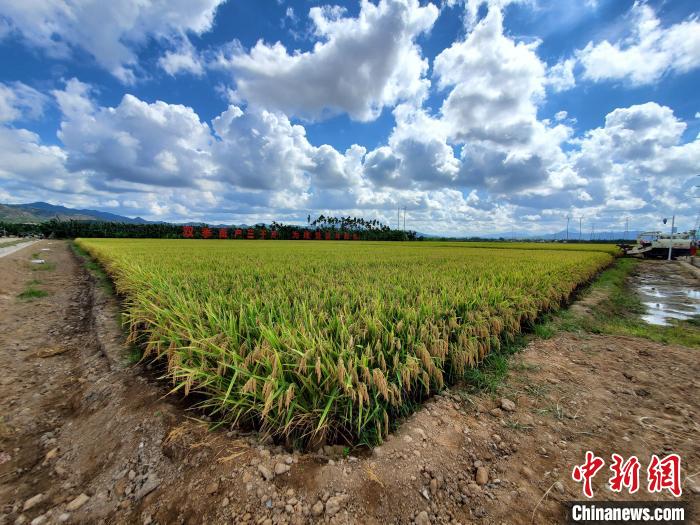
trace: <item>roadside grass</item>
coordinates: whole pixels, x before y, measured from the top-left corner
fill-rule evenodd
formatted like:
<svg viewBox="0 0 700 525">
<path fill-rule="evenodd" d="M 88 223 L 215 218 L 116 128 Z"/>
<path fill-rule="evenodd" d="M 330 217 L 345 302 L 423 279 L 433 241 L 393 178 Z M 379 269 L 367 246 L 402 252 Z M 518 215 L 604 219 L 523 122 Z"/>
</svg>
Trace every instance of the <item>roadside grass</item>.
<svg viewBox="0 0 700 525">
<path fill-rule="evenodd" d="M 126 355 L 126 360 L 127 364 L 132 365 L 138 364 L 142 360 L 143 356 L 143 352 L 138 346 L 134 344 L 130 344 L 128 349 L 128 353 Z"/>
<path fill-rule="evenodd" d="M 636 293 L 628 284 L 627 278 L 635 272 L 640 261 L 632 258 L 620 258 L 584 291 L 584 296 L 589 293 L 600 292 L 605 296 L 592 310 L 591 314 L 584 314 L 568 309 L 545 316 L 539 326 L 535 327 L 534 334 L 546 339 L 559 331 L 588 332 L 598 334 L 623 335 L 646 338 L 661 343 L 700 348 L 700 320 L 694 319 L 687 321 L 675 321 L 669 326 L 650 325 L 641 319 L 640 314 L 644 313 L 644 307 Z"/>
<path fill-rule="evenodd" d="M 525 335 L 521 335 L 516 337 L 512 342 L 502 344 L 500 349 L 491 351 L 484 359 L 478 367 L 468 369 L 465 374 L 464 383 L 464 387 L 468 393 L 475 393 L 484 391 L 493 394 L 497 393 L 507 376 L 511 365 L 510 358 L 525 347 L 529 341 L 529 337 Z"/>
<path fill-rule="evenodd" d="M 38 281 L 34 280 L 28 284 L 26 289 L 20 293 L 17 297 L 22 300 L 30 300 L 45 297 L 49 295 L 47 291 L 37 288 L 31 283 L 38 283 Z"/>
</svg>

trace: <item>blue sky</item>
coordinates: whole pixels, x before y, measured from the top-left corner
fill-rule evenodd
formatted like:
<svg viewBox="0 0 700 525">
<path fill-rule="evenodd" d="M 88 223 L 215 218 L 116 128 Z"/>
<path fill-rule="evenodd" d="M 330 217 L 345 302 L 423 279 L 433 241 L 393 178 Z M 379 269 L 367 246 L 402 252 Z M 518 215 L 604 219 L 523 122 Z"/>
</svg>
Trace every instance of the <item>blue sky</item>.
<svg viewBox="0 0 700 525">
<path fill-rule="evenodd" d="M 159 220 L 229 222 L 283 221 L 304 222 L 307 214 L 357 215 L 392 222 L 399 206 L 407 208 L 407 225 L 422 232 L 459 234 L 562 230 L 568 217 L 585 230 L 622 229 L 628 216 L 631 229 L 661 228 L 660 218 L 676 212 L 681 230 L 695 226 L 698 215 L 700 172 L 700 27 L 696 2 L 452 0 L 381 0 L 335 3 L 271 0 L 112 1 L 109 5 L 96 0 L 0 2 L 0 202 L 45 201 Z"/>
</svg>

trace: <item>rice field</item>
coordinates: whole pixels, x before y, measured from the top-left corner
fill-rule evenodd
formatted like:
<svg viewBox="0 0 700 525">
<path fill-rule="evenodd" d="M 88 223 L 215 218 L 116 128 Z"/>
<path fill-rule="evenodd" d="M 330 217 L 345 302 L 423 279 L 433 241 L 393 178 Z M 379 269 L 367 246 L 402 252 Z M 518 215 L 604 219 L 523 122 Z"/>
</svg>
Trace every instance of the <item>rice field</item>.
<svg viewBox="0 0 700 525">
<path fill-rule="evenodd" d="M 100 261 L 114 281 L 117 292 L 123 299 L 124 317 L 132 340 L 143 349 L 145 359 L 162 358 L 175 391 L 185 394 L 198 393 L 199 405 L 221 422 L 255 427 L 297 446 L 326 441 L 373 444 L 382 441 L 398 418 L 412 412 L 421 401 L 454 381 L 547 310 L 557 308 L 580 285 L 614 260 L 610 245 L 549 245 L 525 246 L 507 245 L 474 247 L 464 243 L 419 243 L 179 240 L 78 239 L 77 244 Z"/>
</svg>

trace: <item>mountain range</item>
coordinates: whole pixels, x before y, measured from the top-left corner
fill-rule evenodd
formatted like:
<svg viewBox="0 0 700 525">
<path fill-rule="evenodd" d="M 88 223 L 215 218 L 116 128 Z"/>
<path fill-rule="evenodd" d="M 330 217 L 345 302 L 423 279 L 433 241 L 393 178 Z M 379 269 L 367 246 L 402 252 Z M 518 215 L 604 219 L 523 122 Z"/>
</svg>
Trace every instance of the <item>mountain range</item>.
<svg viewBox="0 0 700 525">
<path fill-rule="evenodd" d="M 0 221 L 18 223 L 37 223 L 56 218 L 62 220 L 87 220 L 111 222 L 118 222 L 136 224 L 145 224 L 153 222 L 139 217 L 133 218 L 102 211 L 87 209 L 74 209 L 58 205 L 54 205 L 44 202 L 34 202 L 25 204 L 0 204 Z"/>
</svg>

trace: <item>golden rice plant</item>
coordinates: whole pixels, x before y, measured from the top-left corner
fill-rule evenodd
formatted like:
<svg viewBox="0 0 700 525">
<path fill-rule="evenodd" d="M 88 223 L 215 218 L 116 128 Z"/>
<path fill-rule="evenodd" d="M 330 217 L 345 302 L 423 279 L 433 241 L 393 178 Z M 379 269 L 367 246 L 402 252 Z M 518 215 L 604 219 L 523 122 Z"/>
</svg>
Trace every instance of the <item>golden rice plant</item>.
<svg viewBox="0 0 700 525">
<path fill-rule="evenodd" d="M 579 286 L 611 262 L 614 256 L 607 245 L 542 245 L 527 243 L 473 246 L 462 243 L 415 243 L 96 239 L 80 239 L 76 242 L 104 265 L 120 294 L 131 339 L 142 347 L 145 357 L 164 359 L 175 392 L 201 394 L 199 405 L 223 422 L 252 426 L 298 444 L 337 440 L 353 443 L 380 442 L 398 418 L 411 412 L 422 400 L 458 379 L 545 310 L 556 308 Z"/>
</svg>

